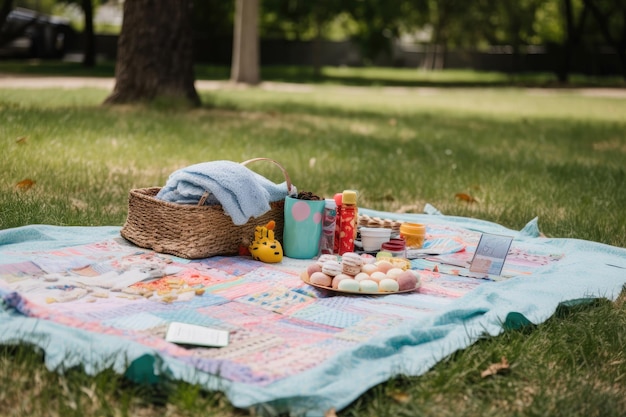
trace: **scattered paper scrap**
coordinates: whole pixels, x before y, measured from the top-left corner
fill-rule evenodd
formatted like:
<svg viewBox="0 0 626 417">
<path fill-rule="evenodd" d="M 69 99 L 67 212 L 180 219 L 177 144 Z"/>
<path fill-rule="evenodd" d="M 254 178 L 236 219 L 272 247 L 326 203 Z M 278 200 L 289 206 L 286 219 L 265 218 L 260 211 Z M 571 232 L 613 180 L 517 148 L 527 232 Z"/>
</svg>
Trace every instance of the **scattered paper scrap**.
<svg viewBox="0 0 626 417">
<path fill-rule="evenodd" d="M 337 417 L 336 411 L 333 407 L 325 412 L 324 417 Z"/>
<path fill-rule="evenodd" d="M 481 372 L 481 377 L 484 378 L 498 374 L 502 374 L 510 372 L 510 366 L 507 359 L 503 356 L 500 363 L 494 363 L 488 366 L 485 370 Z"/>
<path fill-rule="evenodd" d="M 191 345 L 211 347 L 224 347 L 229 345 L 229 331 L 186 323 L 178 322 L 171 322 L 168 327 L 165 340 L 172 343 L 187 345 Z"/>
</svg>

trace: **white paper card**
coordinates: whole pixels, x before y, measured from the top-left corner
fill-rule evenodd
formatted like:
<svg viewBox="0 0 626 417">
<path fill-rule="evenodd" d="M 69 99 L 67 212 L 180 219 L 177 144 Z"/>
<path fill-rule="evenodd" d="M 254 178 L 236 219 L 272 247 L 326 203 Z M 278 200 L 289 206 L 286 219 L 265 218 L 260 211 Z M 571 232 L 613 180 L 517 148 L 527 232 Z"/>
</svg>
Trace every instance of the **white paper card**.
<svg viewBox="0 0 626 417">
<path fill-rule="evenodd" d="M 208 327 L 177 322 L 172 322 L 168 327 L 166 337 L 166 341 L 178 344 L 203 346 L 212 347 L 224 347 L 228 345 L 229 341 L 229 332 L 225 330 L 221 330 Z"/>
<path fill-rule="evenodd" d="M 500 275 L 510 248 L 513 238 L 508 236 L 495 235 L 491 234 L 482 234 L 469 268 L 471 272 L 483 273 L 496 276 Z"/>
</svg>

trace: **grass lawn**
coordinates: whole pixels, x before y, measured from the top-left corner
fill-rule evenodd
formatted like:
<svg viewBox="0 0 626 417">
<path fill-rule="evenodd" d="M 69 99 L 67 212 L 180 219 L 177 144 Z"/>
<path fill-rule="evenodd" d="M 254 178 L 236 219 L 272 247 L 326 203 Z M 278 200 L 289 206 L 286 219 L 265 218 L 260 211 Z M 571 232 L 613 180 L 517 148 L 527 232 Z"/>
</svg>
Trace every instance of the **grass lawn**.
<svg viewBox="0 0 626 417">
<path fill-rule="evenodd" d="M 519 229 L 536 216 L 543 234 L 554 237 L 585 239 L 626 248 L 626 98 L 594 96 L 573 90 L 524 89 L 495 74 L 456 73 L 428 74 L 428 81 L 401 71 L 328 69 L 328 80 L 289 89 L 283 87 L 231 88 L 200 92 L 204 106 L 191 110 L 177 110 L 163 103 L 139 107 L 102 107 L 107 91 L 96 89 L 0 89 L 0 229 L 39 223 L 61 225 L 123 225 L 129 188 L 163 185 L 171 171 L 198 162 L 222 159 L 239 161 L 260 156 L 271 157 L 285 166 L 297 188 L 328 196 L 347 188 L 359 190 L 359 206 L 389 211 L 421 212 L 427 202 L 449 215 L 475 217 Z M 545 323 L 484 340 L 443 361 L 419 378 L 398 378 L 374 388 L 338 415 L 349 416 L 487 416 L 491 415 L 622 416 L 626 407 L 626 302 L 618 301 L 562 309 Z M 0 347 L 0 414 L 9 416 L 248 415 L 248 410 L 233 410 L 220 394 L 202 392 L 196 387 L 170 381 L 158 387 L 136 386 L 109 371 L 93 377 L 76 369 L 62 375 L 43 368 L 40 353 L 26 347 Z M 511 364 L 511 373 L 483 380 L 480 371 L 505 356 Z M 288 71 L 266 70 L 272 80 L 292 81 L 297 78 Z M 259 166 L 259 172 L 277 180 L 281 174 L 271 167 Z M 1 63 L 0 72 L 28 72 L 9 63 Z M 463 192 L 477 201 L 469 203 L 456 196 Z M 214 70 L 198 68 L 198 74 L 208 74 Z M 218 75 L 198 78 L 221 79 Z"/>
</svg>

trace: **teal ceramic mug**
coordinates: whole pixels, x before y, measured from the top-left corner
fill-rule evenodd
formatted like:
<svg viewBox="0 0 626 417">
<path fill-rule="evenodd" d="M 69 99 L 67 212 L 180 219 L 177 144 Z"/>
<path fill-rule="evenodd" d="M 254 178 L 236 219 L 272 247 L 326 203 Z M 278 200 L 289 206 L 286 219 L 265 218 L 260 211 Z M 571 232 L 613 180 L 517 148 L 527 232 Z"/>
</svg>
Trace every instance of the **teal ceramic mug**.
<svg viewBox="0 0 626 417">
<path fill-rule="evenodd" d="M 325 205 L 325 200 L 305 200 L 297 199 L 289 196 L 285 198 L 284 215 L 283 244 L 283 249 L 285 256 L 298 259 L 311 259 L 318 255 L 320 238 L 322 231 L 322 221 Z"/>
</svg>

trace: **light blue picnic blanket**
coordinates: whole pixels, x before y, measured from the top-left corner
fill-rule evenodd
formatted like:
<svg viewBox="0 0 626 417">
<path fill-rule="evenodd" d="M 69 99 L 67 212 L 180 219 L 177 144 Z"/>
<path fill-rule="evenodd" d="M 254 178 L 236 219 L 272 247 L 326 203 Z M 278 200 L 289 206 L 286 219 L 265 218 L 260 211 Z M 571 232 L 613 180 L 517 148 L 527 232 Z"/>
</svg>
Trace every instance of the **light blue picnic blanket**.
<svg viewBox="0 0 626 417">
<path fill-rule="evenodd" d="M 111 368 L 132 378 L 150 380 L 165 377 L 197 383 L 208 389 L 223 391 L 236 407 L 254 407 L 274 415 L 282 412 L 320 416 L 331 408 L 343 409 L 370 388 L 397 375 L 421 375 L 445 357 L 467 347 L 486 334 L 498 335 L 508 326 L 544 322 L 561 303 L 598 298 L 616 299 L 626 284 L 626 250 L 585 240 L 540 238 L 537 218 L 520 231 L 476 219 L 432 215 L 387 213 L 360 208 L 360 214 L 425 223 L 429 239 L 454 238 L 466 247 L 462 252 L 423 260 L 422 287 L 414 293 L 379 296 L 347 296 L 316 289 L 301 281 L 300 274 L 311 261 L 286 259 L 280 264 L 263 264 L 246 257 L 220 257 L 189 261 L 132 246 L 119 236 L 118 227 L 63 227 L 36 225 L 0 231 L 0 344 L 31 343 L 44 349 L 46 365 L 56 371 L 82 365 L 88 374 Z M 467 277 L 461 264 L 469 259 L 482 232 L 514 237 L 500 281 Z M 231 336 L 228 348 L 183 348 L 164 341 L 165 326 L 174 320 L 229 330 Z M 113 283 L 128 285 L 121 291 L 112 291 Z M 428 266 L 438 265 L 438 272 Z"/>
</svg>

